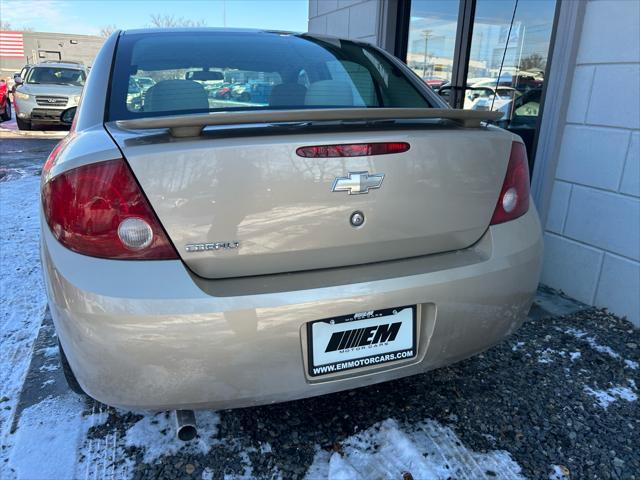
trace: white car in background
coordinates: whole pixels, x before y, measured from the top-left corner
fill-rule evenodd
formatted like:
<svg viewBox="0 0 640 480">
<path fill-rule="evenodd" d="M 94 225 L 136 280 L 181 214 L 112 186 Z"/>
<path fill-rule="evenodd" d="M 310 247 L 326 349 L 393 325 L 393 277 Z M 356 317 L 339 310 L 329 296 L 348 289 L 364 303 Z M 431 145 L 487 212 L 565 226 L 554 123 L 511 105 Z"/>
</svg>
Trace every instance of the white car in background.
<svg viewBox="0 0 640 480">
<path fill-rule="evenodd" d="M 15 79 L 17 85 L 14 94 L 14 106 L 17 125 L 20 130 L 30 130 L 36 125 L 40 126 L 49 125 L 64 125 L 60 120 L 60 115 L 64 110 L 78 105 L 87 76 L 87 69 L 83 64 L 74 62 L 58 62 L 46 61 L 29 68 L 24 78 L 18 75 Z"/>
<path fill-rule="evenodd" d="M 511 87 L 501 87 L 473 86 L 467 89 L 464 108 L 466 109 L 486 111 L 492 110 L 495 111 L 504 111 L 504 107 L 511 104 L 513 101 L 522 95 L 519 91 Z"/>
</svg>

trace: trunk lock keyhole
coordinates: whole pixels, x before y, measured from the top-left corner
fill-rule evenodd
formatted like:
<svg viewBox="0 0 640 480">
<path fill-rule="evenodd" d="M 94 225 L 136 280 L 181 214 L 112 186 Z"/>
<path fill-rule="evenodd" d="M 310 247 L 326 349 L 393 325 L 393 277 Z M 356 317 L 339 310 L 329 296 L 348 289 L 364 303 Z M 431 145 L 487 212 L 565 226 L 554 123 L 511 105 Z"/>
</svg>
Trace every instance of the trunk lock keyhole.
<svg viewBox="0 0 640 480">
<path fill-rule="evenodd" d="M 350 222 L 353 227 L 359 227 L 363 225 L 365 220 L 364 214 L 360 211 L 356 211 L 352 213 L 350 218 Z"/>
</svg>

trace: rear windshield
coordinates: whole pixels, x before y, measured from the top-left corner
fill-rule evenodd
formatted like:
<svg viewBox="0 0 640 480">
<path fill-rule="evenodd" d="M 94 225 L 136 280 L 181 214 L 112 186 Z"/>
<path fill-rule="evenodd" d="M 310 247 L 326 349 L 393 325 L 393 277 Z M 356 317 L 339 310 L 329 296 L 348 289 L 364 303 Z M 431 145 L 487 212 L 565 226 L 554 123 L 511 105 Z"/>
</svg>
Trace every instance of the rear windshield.
<svg viewBox="0 0 640 480">
<path fill-rule="evenodd" d="M 374 48 L 347 41 L 269 32 L 194 32 L 133 33 L 123 35 L 118 43 L 108 110 L 108 120 L 128 119 L 141 117 L 235 110 L 311 108 L 387 107 L 430 108 L 428 100 L 414 86 L 401 71 Z"/>
</svg>

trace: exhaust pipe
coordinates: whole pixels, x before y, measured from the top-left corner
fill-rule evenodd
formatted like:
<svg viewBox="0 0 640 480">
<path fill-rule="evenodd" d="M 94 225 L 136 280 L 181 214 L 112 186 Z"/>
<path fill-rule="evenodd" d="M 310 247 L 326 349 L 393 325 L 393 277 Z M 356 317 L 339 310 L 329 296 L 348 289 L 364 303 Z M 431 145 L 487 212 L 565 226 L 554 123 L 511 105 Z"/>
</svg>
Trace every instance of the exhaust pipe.
<svg viewBox="0 0 640 480">
<path fill-rule="evenodd" d="M 182 441 L 189 441 L 194 439 L 197 434 L 195 415 L 193 410 L 175 410 L 176 429 L 178 438 Z"/>
</svg>

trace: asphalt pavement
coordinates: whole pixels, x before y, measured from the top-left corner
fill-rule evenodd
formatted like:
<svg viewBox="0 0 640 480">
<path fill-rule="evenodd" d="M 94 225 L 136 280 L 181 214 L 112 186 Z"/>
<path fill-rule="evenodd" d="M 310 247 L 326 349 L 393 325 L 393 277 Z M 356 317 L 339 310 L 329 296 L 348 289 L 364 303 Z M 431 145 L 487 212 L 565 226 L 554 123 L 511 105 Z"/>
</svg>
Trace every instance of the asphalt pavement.
<svg viewBox="0 0 640 480">
<path fill-rule="evenodd" d="M 18 130 L 15 119 L 0 123 L 0 181 L 31 174 L 39 175 L 43 164 L 52 148 L 69 132 L 65 129 L 24 131 Z"/>
</svg>

